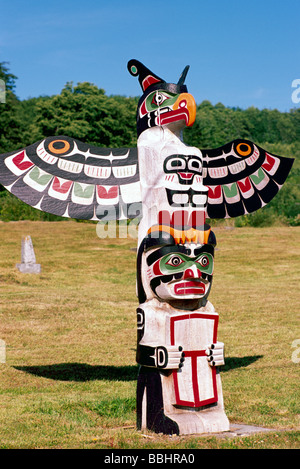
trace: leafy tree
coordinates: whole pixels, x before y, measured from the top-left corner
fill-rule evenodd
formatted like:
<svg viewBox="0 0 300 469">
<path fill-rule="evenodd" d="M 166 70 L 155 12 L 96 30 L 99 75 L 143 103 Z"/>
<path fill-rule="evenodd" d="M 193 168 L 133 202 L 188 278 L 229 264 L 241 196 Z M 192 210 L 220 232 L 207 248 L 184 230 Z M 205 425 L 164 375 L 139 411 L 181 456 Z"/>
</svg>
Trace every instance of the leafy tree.
<svg viewBox="0 0 300 469">
<path fill-rule="evenodd" d="M 187 128 L 184 133 L 184 139 L 188 144 L 202 148 L 217 147 L 236 138 L 245 138 L 259 143 L 264 142 L 268 142 L 274 144 L 279 142 L 290 144 L 300 140 L 300 108 L 293 109 L 289 112 L 282 113 L 277 110 L 269 110 L 267 109 L 259 110 L 253 107 L 243 110 L 239 108 L 228 108 L 219 103 L 214 106 L 208 101 L 203 101 L 197 108 L 196 121 L 192 128 Z"/>
<path fill-rule="evenodd" d="M 9 69 L 7 66 L 8 62 L 0 62 L 0 79 L 1 79 L 5 82 L 6 86 L 6 90 L 14 91 L 15 87 L 15 82 L 17 78 L 13 73 L 12 75 L 9 71 Z"/>
<path fill-rule="evenodd" d="M 35 118 L 29 130 L 33 140 L 37 140 L 47 136 L 58 135 L 66 135 L 98 146 L 113 147 L 131 146 L 136 145 L 136 127 L 135 116 L 137 104 L 135 98 L 128 98 L 117 96 L 108 97 L 103 90 L 92 84 L 85 82 L 75 86 L 71 83 L 67 83 L 60 95 L 38 100 L 35 105 Z"/>
<path fill-rule="evenodd" d="M 0 104 L 0 153 L 12 150 L 22 145 L 22 136 L 24 128 L 24 125 L 20 119 L 19 110 L 20 103 L 14 92 L 16 76 L 10 73 L 8 68 L 5 64 L 7 62 L 0 62 L 0 79 L 4 80 L 6 87 L 5 102 Z"/>
</svg>

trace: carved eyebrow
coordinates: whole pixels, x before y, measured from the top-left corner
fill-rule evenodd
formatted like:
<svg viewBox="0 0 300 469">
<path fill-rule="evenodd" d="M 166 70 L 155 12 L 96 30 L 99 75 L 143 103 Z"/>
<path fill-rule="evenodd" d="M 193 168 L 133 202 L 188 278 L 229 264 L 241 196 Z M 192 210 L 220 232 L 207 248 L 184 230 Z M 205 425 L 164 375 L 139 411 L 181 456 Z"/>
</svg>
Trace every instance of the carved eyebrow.
<svg viewBox="0 0 300 469">
<path fill-rule="evenodd" d="M 195 249 L 194 252 L 195 257 L 197 257 L 202 253 L 208 253 L 212 254 L 213 257 L 214 255 L 214 247 L 211 245 L 204 245 L 200 247 Z"/>
</svg>

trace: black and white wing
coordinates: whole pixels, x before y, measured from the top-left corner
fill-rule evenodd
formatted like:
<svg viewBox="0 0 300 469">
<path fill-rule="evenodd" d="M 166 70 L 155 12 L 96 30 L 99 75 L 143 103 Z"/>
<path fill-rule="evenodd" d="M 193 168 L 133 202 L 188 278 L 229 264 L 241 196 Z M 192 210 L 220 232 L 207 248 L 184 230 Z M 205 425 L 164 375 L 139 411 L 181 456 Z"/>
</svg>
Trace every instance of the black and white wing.
<svg viewBox="0 0 300 469">
<path fill-rule="evenodd" d="M 238 139 L 216 149 L 201 150 L 203 155 L 203 184 L 208 187 L 207 218 L 231 218 L 253 212 L 269 203 L 283 185 L 291 169 L 294 159 L 271 154 L 250 141 Z"/>
<path fill-rule="evenodd" d="M 64 217 L 87 220 L 118 219 L 134 218 L 140 215 L 141 203 L 137 152 L 137 148 L 121 148 L 115 149 L 92 146 L 66 136 L 48 137 L 21 150 L 0 155 L 0 183 L 13 194 L 29 205 L 46 212 Z"/>
</svg>

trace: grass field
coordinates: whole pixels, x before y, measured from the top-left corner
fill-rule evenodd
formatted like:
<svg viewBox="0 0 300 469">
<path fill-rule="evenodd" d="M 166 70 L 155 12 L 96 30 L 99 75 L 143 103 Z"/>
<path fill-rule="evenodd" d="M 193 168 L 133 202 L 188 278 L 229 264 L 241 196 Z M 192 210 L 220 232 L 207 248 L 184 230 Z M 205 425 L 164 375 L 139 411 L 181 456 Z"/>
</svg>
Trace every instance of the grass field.
<svg viewBox="0 0 300 469">
<path fill-rule="evenodd" d="M 226 413 L 232 423 L 245 423 L 275 429 L 270 433 L 226 439 L 190 436 L 171 437 L 135 431 L 135 396 L 137 369 L 135 361 L 136 331 L 135 253 L 136 239 L 98 239 L 95 224 L 68 222 L 23 222 L 0 223 L 0 338 L 6 346 L 6 362 L 0 364 L 0 448 L 182 448 L 299 448 L 299 392 L 300 348 L 299 309 L 299 273 L 300 227 L 241 228 L 229 229 L 218 227 L 214 230 L 218 240 L 214 280 L 210 298 L 220 316 L 219 339 L 225 343 L 226 363 L 221 372 Z M 27 234 L 32 238 L 38 263 L 42 265 L 42 274 L 21 274 L 14 265 L 21 260 L 21 240 Z"/>
</svg>

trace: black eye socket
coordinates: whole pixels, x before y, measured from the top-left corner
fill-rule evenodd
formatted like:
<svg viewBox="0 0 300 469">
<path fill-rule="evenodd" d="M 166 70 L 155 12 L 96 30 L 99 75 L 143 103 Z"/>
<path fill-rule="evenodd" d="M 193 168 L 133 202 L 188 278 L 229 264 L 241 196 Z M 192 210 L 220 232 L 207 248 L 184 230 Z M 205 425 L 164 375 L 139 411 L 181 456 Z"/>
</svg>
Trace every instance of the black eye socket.
<svg viewBox="0 0 300 469">
<path fill-rule="evenodd" d="M 170 158 L 166 163 L 166 170 L 171 171 L 178 170 L 182 170 L 186 168 L 186 164 L 185 160 L 177 157 L 173 157 L 175 158 Z"/>
<path fill-rule="evenodd" d="M 193 171 L 201 173 L 202 169 L 202 165 L 200 160 L 193 158 L 188 161 L 188 168 Z"/>
<path fill-rule="evenodd" d="M 170 163 L 172 168 L 176 168 L 184 166 L 183 165 L 183 161 L 176 159 L 172 160 Z"/>
</svg>

